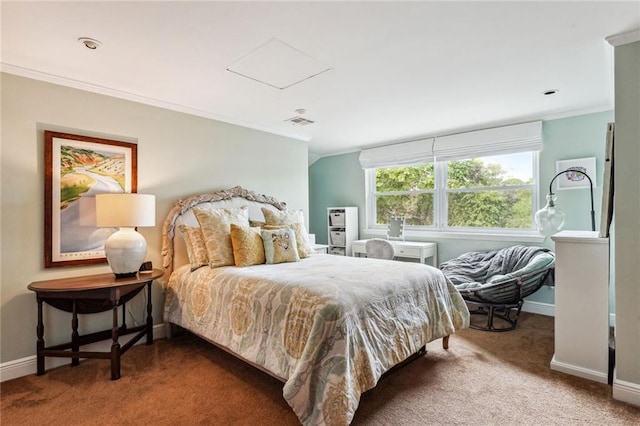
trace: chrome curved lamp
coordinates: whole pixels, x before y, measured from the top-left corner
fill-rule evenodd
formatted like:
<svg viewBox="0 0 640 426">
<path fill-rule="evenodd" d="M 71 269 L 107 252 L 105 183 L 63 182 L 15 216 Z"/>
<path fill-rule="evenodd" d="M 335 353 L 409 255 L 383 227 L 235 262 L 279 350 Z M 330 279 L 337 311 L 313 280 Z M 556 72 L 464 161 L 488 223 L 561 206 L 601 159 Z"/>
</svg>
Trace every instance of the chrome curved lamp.
<svg viewBox="0 0 640 426">
<path fill-rule="evenodd" d="M 547 203 L 543 208 L 535 213 L 534 219 L 540 233 L 547 236 L 551 235 L 559 231 L 563 226 L 565 218 L 565 213 L 556 206 L 555 202 L 557 197 L 553 192 L 552 185 L 556 178 L 565 173 L 571 172 L 580 174 L 585 176 L 589 181 L 591 205 L 591 223 L 592 231 L 595 231 L 595 217 L 593 191 L 593 184 L 591 179 L 588 174 L 580 170 L 574 168 L 570 168 L 556 174 L 551 181 L 549 185 L 549 192 L 546 197 Z"/>
</svg>

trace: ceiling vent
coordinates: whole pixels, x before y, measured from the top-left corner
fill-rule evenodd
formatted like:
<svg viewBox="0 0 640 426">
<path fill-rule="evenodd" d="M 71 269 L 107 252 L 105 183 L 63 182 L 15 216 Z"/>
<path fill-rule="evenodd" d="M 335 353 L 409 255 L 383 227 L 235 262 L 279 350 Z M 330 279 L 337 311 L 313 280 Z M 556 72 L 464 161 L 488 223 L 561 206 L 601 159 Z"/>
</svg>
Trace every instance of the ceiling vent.
<svg viewBox="0 0 640 426">
<path fill-rule="evenodd" d="M 298 115 L 288 119 L 284 120 L 286 122 L 290 122 L 294 125 L 306 126 L 307 125 L 315 123 L 315 122 L 304 117 Z"/>
</svg>

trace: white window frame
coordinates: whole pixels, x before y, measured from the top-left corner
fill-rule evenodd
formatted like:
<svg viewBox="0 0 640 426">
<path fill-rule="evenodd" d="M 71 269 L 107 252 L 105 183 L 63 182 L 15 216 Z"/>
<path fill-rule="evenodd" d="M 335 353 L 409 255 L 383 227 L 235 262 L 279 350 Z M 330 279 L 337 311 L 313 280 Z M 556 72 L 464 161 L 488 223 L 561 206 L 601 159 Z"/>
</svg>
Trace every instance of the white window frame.
<svg viewBox="0 0 640 426">
<path fill-rule="evenodd" d="M 434 190 L 422 190 L 418 193 L 434 193 L 434 224 L 430 226 L 405 226 L 405 234 L 408 238 L 412 236 L 430 238 L 476 239 L 499 240 L 530 242 L 542 242 L 543 240 L 535 228 L 533 217 L 534 213 L 539 209 L 539 151 L 530 151 L 532 157 L 533 183 L 529 185 L 521 185 L 494 187 L 485 187 L 461 189 L 450 189 L 446 188 L 447 167 L 448 161 L 434 161 L 435 186 Z M 448 194 L 452 192 L 467 192 L 492 190 L 523 189 L 532 189 L 532 227 L 528 229 L 449 227 L 446 223 L 448 212 Z M 385 195 L 375 193 L 376 183 L 376 168 L 365 169 L 366 213 L 367 228 L 364 232 L 374 235 L 383 235 L 386 231 L 387 226 L 376 224 L 376 195 Z M 399 191 L 392 194 L 413 193 L 410 191 Z M 490 153 L 484 156 L 492 156 Z M 403 164 L 396 167 L 403 167 Z"/>
</svg>

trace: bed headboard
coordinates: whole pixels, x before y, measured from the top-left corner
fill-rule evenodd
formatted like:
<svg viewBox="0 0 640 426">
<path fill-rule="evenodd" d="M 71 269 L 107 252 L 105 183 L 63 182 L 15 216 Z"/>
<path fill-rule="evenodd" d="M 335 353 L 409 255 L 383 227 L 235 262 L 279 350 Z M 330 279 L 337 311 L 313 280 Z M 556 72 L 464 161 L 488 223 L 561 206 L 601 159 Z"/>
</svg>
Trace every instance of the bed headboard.
<svg viewBox="0 0 640 426">
<path fill-rule="evenodd" d="M 204 193 L 195 194 L 183 199 L 177 200 L 165 220 L 163 226 L 163 242 L 162 246 L 163 266 L 166 272 L 164 277 L 169 277 L 174 269 L 189 262 L 187 257 L 185 243 L 180 232 L 175 232 L 180 224 L 186 224 L 190 226 L 199 226 L 193 210 L 197 206 L 208 208 L 223 208 L 248 206 L 250 220 L 263 222 L 265 220 L 262 211 L 262 207 L 277 211 L 286 210 L 286 203 L 279 201 L 273 197 L 261 194 L 237 186 L 230 189 Z"/>
</svg>

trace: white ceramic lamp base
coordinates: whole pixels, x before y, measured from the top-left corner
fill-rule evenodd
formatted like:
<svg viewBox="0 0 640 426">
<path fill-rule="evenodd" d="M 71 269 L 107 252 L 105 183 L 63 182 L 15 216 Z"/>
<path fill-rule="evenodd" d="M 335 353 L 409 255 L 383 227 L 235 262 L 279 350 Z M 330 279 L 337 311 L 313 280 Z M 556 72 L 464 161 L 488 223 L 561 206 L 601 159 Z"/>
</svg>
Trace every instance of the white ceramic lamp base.
<svg viewBox="0 0 640 426">
<path fill-rule="evenodd" d="M 147 243 L 143 236 L 133 228 L 129 227 L 121 227 L 118 231 L 112 234 L 105 243 L 105 253 L 108 263 L 117 278 L 134 276 L 136 275 L 146 256 L 147 252 Z"/>
</svg>

